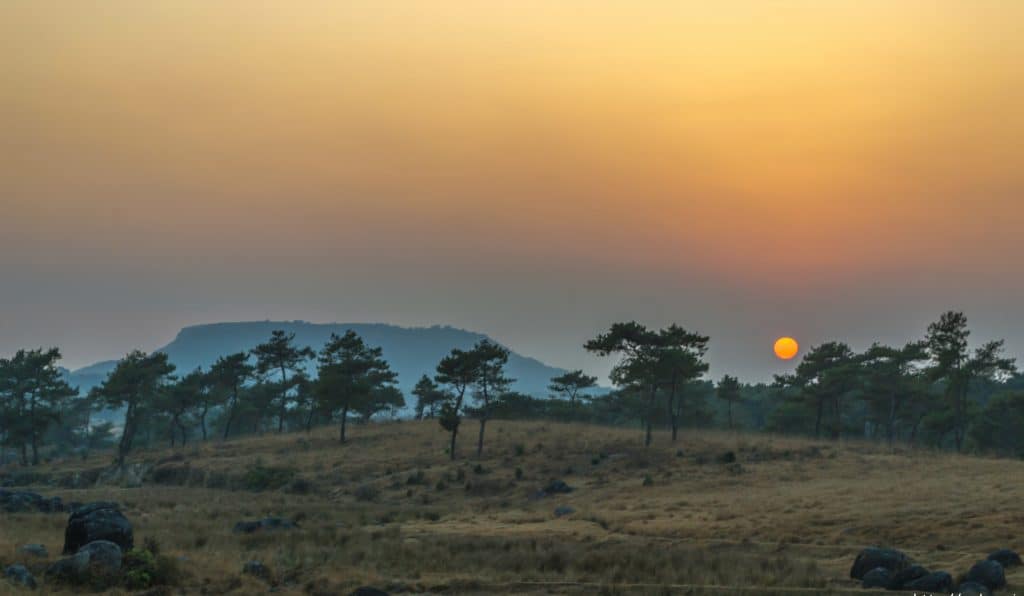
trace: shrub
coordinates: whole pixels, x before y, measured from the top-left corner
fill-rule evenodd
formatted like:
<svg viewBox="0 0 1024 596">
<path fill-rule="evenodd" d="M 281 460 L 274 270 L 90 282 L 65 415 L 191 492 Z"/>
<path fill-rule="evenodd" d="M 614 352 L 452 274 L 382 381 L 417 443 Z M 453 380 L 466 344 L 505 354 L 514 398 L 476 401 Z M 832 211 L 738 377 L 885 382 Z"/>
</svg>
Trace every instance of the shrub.
<svg viewBox="0 0 1024 596">
<path fill-rule="evenodd" d="M 264 466 L 260 464 L 256 464 L 248 469 L 242 479 L 243 486 L 248 490 L 259 491 L 282 488 L 291 482 L 296 474 L 295 470 L 290 468 Z"/>
</svg>

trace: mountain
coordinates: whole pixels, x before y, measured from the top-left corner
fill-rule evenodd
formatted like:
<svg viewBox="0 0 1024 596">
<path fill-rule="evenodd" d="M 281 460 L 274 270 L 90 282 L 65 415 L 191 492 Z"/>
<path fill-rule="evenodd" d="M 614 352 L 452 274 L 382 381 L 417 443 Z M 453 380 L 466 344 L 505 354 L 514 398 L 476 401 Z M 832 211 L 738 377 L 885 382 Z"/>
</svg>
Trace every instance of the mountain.
<svg viewBox="0 0 1024 596">
<path fill-rule="evenodd" d="M 385 357 L 399 374 L 398 383 L 410 403 L 410 391 L 423 373 L 432 376 L 439 360 L 454 348 L 468 349 L 479 340 L 487 339 L 487 335 L 446 326 L 420 327 L 403 327 L 385 324 L 317 324 L 301 321 L 282 322 L 265 321 L 206 324 L 183 328 L 172 342 L 156 351 L 167 353 L 170 361 L 177 366 L 178 373 L 184 373 L 199 367 L 206 369 L 220 356 L 249 350 L 270 337 L 272 331 L 280 329 L 295 334 L 297 345 L 318 349 L 324 345 L 332 333 L 342 334 L 350 329 L 359 334 L 370 346 L 381 346 Z M 535 359 L 511 351 L 506 374 L 515 380 L 512 389 L 536 396 L 546 396 L 550 378 L 565 373 L 564 369 L 549 366 Z M 115 365 L 116 361 L 104 361 L 70 372 L 70 382 L 84 392 L 103 381 Z M 315 363 L 311 362 L 308 367 L 311 373 L 315 371 Z"/>
</svg>

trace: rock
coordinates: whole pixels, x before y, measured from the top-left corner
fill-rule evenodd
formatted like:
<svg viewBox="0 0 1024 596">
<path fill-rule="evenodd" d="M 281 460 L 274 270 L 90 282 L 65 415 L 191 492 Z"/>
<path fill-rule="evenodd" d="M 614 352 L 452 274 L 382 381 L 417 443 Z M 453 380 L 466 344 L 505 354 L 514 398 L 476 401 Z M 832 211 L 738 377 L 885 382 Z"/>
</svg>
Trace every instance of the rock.
<svg viewBox="0 0 1024 596">
<path fill-rule="evenodd" d="M 351 592 L 350 596 L 389 596 L 388 592 L 372 587 L 367 587 L 363 586 L 365 587 L 360 587 Z"/>
<path fill-rule="evenodd" d="M 56 497 L 48 498 L 33 492 L 25 491 L 11 491 L 0 488 L 0 510 L 10 513 L 16 513 L 39 512 L 46 513 L 63 512 L 65 508 L 60 498 Z"/>
<path fill-rule="evenodd" d="M 964 582 L 957 588 L 956 592 L 957 596 L 993 596 L 993 592 L 988 588 L 981 584 L 974 582 Z"/>
<path fill-rule="evenodd" d="M 991 590 L 996 590 L 1006 585 L 1006 581 L 1004 571 L 1002 566 L 999 562 L 991 560 L 983 560 L 976 563 L 968 572 L 964 578 L 965 582 L 974 582 L 985 586 Z"/>
<path fill-rule="evenodd" d="M 34 577 L 24 565 L 17 564 L 9 566 L 4 569 L 4 576 L 13 584 L 32 589 L 37 588 L 37 583 Z"/>
<path fill-rule="evenodd" d="M 123 558 L 123 552 L 120 546 L 108 540 L 97 540 L 83 546 L 75 556 L 79 556 L 85 554 L 88 558 L 88 565 L 102 568 L 105 571 L 113 573 L 119 571 L 121 567 Z"/>
<path fill-rule="evenodd" d="M 109 541 L 119 546 L 122 551 L 128 551 L 134 546 L 132 525 L 122 513 L 116 503 L 104 502 L 95 502 L 83 506 L 77 509 L 71 514 L 66 527 L 63 554 L 68 554 L 76 552 L 82 547 L 89 543 L 101 540 Z"/>
<path fill-rule="evenodd" d="M 931 573 L 904 584 L 902 589 L 909 591 L 949 594 L 953 591 L 953 577 L 948 573 L 939 571 Z"/>
<path fill-rule="evenodd" d="M 260 561 L 256 560 L 250 560 L 243 565 L 242 574 L 250 575 L 265 580 L 269 579 L 271 574 L 269 568 Z"/>
<path fill-rule="evenodd" d="M 41 558 L 46 558 L 49 556 L 46 547 L 41 544 L 26 544 L 19 547 L 18 552 L 24 554 Z"/>
<path fill-rule="evenodd" d="M 1005 570 L 1007 568 L 1024 564 L 1022 561 L 1021 556 L 1015 551 L 1008 549 L 1000 549 L 988 555 L 987 560 L 999 562 Z"/>
<path fill-rule="evenodd" d="M 250 521 L 241 521 L 235 524 L 233 531 L 237 533 L 249 534 L 262 531 L 272 531 L 298 529 L 298 525 L 294 522 L 288 519 L 268 517 L 260 520 Z"/>
<path fill-rule="evenodd" d="M 887 588 L 892 580 L 892 574 L 888 569 L 881 567 L 877 567 L 863 575 L 862 587 L 866 589 L 871 588 Z"/>
<path fill-rule="evenodd" d="M 122 549 L 115 543 L 105 540 L 97 540 L 85 545 L 72 556 L 61 559 L 52 564 L 46 571 L 46 575 L 61 581 L 76 583 L 85 581 L 86 579 L 108 577 L 113 584 L 122 565 L 123 559 Z"/>
<path fill-rule="evenodd" d="M 926 576 L 930 573 L 929 570 L 919 565 L 912 565 L 892 573 L 889 584 L 887 588 L 891 590 L 896 590 L 905 589 L 908 584 L 918 579 Z"/>
<path fill-rule="evenodd" d="M 879 567 L 884 568 L 892 572 L 896 572 L 911 566 L 912 562 L 910 558 L 899 550 L 874 547 L 869 547 L 862 550 L 858 555 L 850 571 L 850 578 L 862 580 L 867 572 Z"/>
<path fill-rule="evenodd" d="M 736 454 L 732 451 L 728 451 L 717 457 L 718 463 L 727 464 L 736 463 Z"/>
<path fill-rule="evenodd" d="M 563 505 L 555 508 L 554 513 L 555 517 L 563 517 L 575 513 L 575 509 L 570 506 Z"/>
<path fill-rule="evenodd" d="M 549 494 L 564 494 L 571 493 L 574 489 L 561 480 L 554 480 L 547 486 L 543 490 L 544 493 Z"/>
</svg>

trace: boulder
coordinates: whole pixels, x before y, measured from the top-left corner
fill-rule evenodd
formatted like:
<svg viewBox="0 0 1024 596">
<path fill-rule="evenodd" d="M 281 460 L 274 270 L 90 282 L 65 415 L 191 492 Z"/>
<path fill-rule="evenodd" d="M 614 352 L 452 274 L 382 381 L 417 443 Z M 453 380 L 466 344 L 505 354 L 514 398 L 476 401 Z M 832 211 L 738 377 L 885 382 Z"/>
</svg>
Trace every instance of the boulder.
<svg viewBox="0 0 1024 596">
<path fill-rule="evenodd" d="M 34 577 L 24 565 L 17 564 L 8 566 L 4 570 L 4 575 L 7 580 L 12 583 L 19 586 L 34 589 L 38 586 Z"/>
<path fill-rule="evenodd" d="M 1002 566 L 999 562 L 991 560 L 983 560 L 976 563 L 968 572 L 964 578 L 965 582 L 974 582 L 985 586 L 991 590 L 996 590 L 1006 585 L 1006 581 L 1004 571 Z"/>
<path fill-rule="evenodd" d="M 880 567 L 895 573 L 912 565 L 912 560 L 906 555 L 900 551 L 893 549 L 873 547 L 869 547 L 862 550 L 858 555 L 850 571 L 850 578 L 862 580 L 867 572 Z"/>
<path fill-rule="evenodd" d="M 555 508 L 554 513 L 555 517 L 562 517 L 570 515 L 575 513 L 575 509 L 570 506 L 563 505 Z"/>
<path fill-rule="evenodd" d="M 1008 549 L 1000 549 L 988 555 L 987 560 L 999 562 L 1002 565 L 1004 569 L 1024 564 L 1022 561 L 1021 556 L 1015 551 Z"/>
<path fill-rule="evenodd" d="M 554 480 L 542 490 L 547 494 L 562 494 L 571 493 L 574 489 L 562 480 Z"/>
<path fill-rule="evenodd" d="M 963 582 L 956 590 L 957 596 L 993 596 L 993 592 L 990 589 L 983 585 L 975 582 Z"/>
<path fill-rule="evenodd" d="M 887 588 L 892 580 L 892 574 L 888 569 L 881 567 L 877 567 L 866 573 L 862 580 L 862 587 L 866 589 L 873 588 Z"/>
<path fill-rule="evenodd" d="M 887 588 L 891 590 L 896 590 L 905 589 L 906 585 L 929 574 L 929 570 L 919 565 L 912 565 L 892 573 L 889 584 Z"/>
<path fill-rule="evenodd" d="M 26 491 L 11 491 L 0 488 L 0 510 L 9 513 L 19 513 L 38 512 L 47 513 L 62 512 L 65 508 L 60 497 L 45 497 L 37 493 Z"/>
<path fill-rule="evenodd" d="M 26 544 L 19 547 L 18 551 L 19 553 L 41 558 L 46 558 L 49 556 L 46 547 L 41 544 Z"/>
<path fill-rule="evenodd" d="M 243 565 L 242 574 L 250 575 L 265 580 L 269 579 L 271 574 L 269 568 L 260 561 L 256 560 L 250 560 Z"/>
<path fill-rule="evenodd" d="M 240 533 L 249 534 L 264 531 L 272 531 L 298 529 L 298 525 L 294 522 L 290 520 L 281 518 L 268 517 L 260 520 L 248 521 L 240 521 L 236 523 L 233 529 L 234 533 Z"/>
<path fill-rule="evenodd" d="M 952 593 L 954 584 L 952 576 L 949 573 L 940 571 L 931 573 L 904 584 L 902 588 L 904 590 L 917 592 L 936 593 L 948 594 Z"/>
<path fill-rule="evenodd" d="M 46 571 L 47 576 L 62 581 L 76 583 L 84 581 L 89 578 L 105 577 L 112 578 L 121 570 L 123 559 L 122 549 L 115 543 L 105 540 L 97 540 L 84 545 L 72 556 L 61 559 L 52 564 Z"/>
<path fill-rule="evenodd" d="M 95 502 L 83 506 L 75 510 L 69 518 L 65 532 L 65 539 L 63 554 L 76 553 L 82 547 L 89 543 L 102 540 L 109 541 L 119 546 L 122 551 L 128 551 L 134 546 L 132 525 L 122 513 L 116 503 L 104 502 Z"/>
</svg>

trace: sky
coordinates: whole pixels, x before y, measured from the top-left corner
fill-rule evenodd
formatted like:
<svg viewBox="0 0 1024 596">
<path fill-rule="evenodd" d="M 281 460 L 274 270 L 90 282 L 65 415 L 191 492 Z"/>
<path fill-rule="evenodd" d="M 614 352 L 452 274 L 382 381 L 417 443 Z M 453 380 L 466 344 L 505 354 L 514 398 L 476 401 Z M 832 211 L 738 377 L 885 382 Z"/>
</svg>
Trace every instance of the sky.
<svg viewBox="0 0 1024 596">
<path fill-rule="evenodd" d="M 341 2 L 161 0 L 5 0 L 0 15 L 0 356 L 21 347 L 59 345 L 70 368 L 164 344 L 185 324 L 274 319 L 460 326 L 489 334 L 517 351 L 559 366 L 606 374 L 609 364 L 582 352 L 582 343 L 619 319 L 659 326 L 674 322 L 711 336 L 711 376 L 729 373 L 757 382 L 794 366 L 771 355 L 774 338 L 791 334 L 805 346 L 837 338 L 863 349 L 876 340 L 898 344 L 919 337 L 944 309 L 966 310 L 977 340 L 1006 337 L 1011 353 L 1024 356 L 1023 278 L 1024 172 L 1019 144 L 1024 135 L 1024 4 L 1015 0 L 627 1 L 352 0 Z"/>
</svg>

